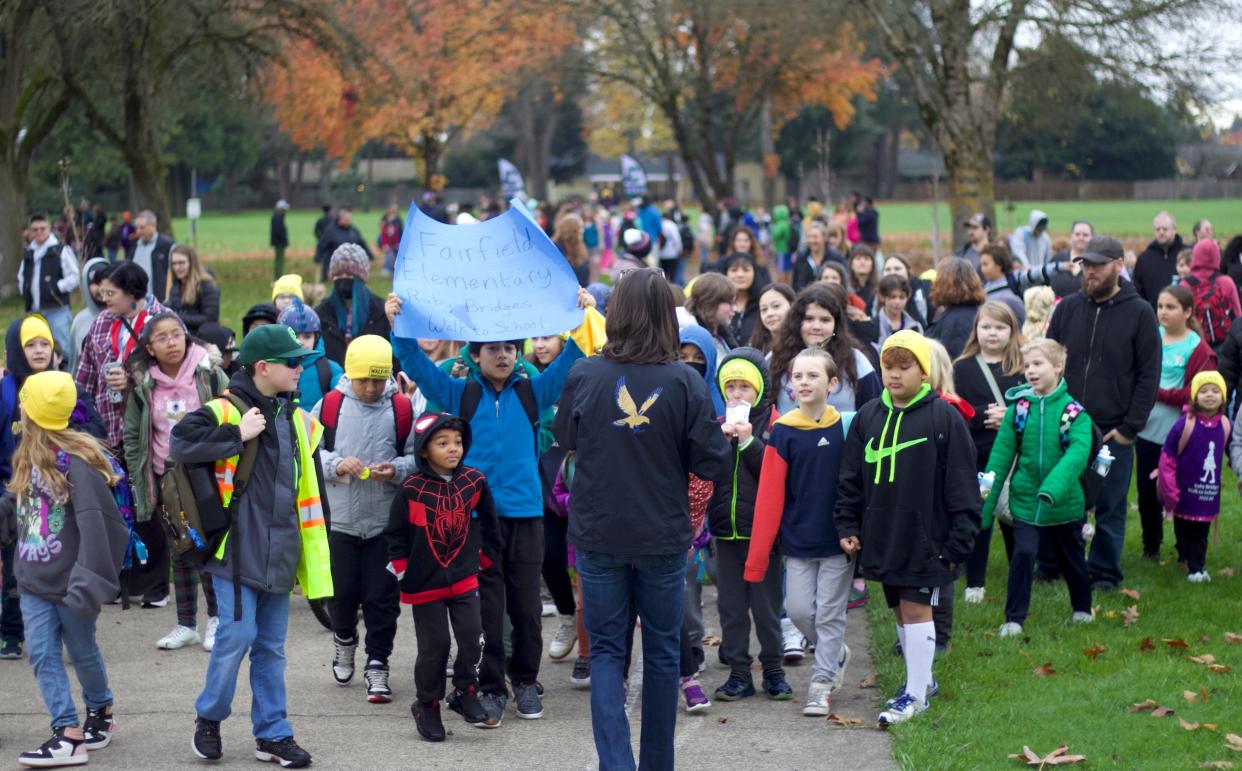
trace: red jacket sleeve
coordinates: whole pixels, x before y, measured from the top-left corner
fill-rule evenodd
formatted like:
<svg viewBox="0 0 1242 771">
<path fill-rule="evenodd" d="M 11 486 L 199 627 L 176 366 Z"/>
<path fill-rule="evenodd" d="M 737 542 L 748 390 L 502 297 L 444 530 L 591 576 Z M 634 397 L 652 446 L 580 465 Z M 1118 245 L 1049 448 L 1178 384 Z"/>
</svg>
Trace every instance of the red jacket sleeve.
<svg viewBox="0 0 1242 771">
<path fill-rule="evenodd" d="M 1199 371 L 1215 370 L 1217 367 L 1217 356 L 1206 342 L 1201 339 L 1198 346 L 1193 351 L 1187 364 L 1182 386 L 1177 388 L 1158 388 L 1157 393 L 1157 401 L 1179 408 L 1185 406 L 1189 401 L 1191 380 Z"/>
<path fill-rule="evenodd" d="M 769 443 L 765 452 L 756 499 L 750 544 L 744 571 L 744 579 L 749 582 L 761 582 L 767 573 L 769 557 L 779 531 L 785 500 L 785 488 L 788 466 L 773 445 Z"/>
<path fill-rule="evenodd" d="M 1242 316 L 1242 302 L 1240 302 L 1237 287 L 1233 280 L 1227 276 L 1221 275 L 1216 280 L 1216 291 L 1223 293 L 1228 301 L 1230 309 L 1235 319 Z"/>
</svg>

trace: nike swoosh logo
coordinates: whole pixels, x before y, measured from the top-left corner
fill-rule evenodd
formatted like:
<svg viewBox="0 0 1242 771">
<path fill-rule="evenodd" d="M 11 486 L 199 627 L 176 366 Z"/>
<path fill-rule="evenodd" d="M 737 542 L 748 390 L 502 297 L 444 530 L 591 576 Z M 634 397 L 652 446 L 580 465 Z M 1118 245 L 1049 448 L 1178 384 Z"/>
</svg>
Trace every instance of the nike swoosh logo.
<svg viewBox="0 0 1242 771">
<path fill-rule="evenodd" d="M 896 454 L 909 447 L 923 443 L 927 441 L 926 437 L 916 439 L 895 444 L 897 445 L 883 447 L 878 450 L 873 448 L 874 438 L 869 438 L 865 450 L 865 459 L 868 464 L 876 464 L 882 461 L 886 457 L 894 457 Z"/>
</svg>

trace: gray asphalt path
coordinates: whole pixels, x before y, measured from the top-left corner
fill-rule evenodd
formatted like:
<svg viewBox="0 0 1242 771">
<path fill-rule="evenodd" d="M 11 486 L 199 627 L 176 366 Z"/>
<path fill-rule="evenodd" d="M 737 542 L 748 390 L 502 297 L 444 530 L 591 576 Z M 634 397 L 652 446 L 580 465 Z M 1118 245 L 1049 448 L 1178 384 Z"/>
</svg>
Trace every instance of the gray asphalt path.
<svg viewBox="0 0 1242 771">
<path fill-rule="evenodd" d="M 395 701 L 386 705 L 368 704 L 360 681 L 346 688 L 335 686 L 328 669 L 333 654 L 330 634 L 318 625 L 301 596 L 293 598 L 287 647 L 289 712 L 299 742 L 314 755 L 314 768 L 345 769 L 595 769 L 588 691 L 571 687 L 568 680 L 574 655 L 559 664 L 546 660 L 546 647 L 556 627 L 556 618 L 544 618 L 545 659 L 540 678 L 546 689 L 544 718 L 532 721 L 519 720 L 511 708 L 499 730 L 481 730 L 465 725 L 456 714 L 444 710 L 445 725 L 452 732 L 444 744 L 432 745 L 418 739 L 409 710 L 416 647 L 412 619 L 404 607 L 392 664 Z M 158 652 L 153 643 L 174 625 L 173 608 L 123 610 L 110 605 L 99 618 L 99 637 L 115 697 L 119 730 L 111 747 L 93 754 L 90 767 L 118 769 L 255 768 L 248 710 L 250 694 L 243 665 L 232 717 L 223 724 L 225 759 L 214 765 L 195 760 L 190 751 L 194 715 L 193 702 L 202 684 L 209 654 L 198 647 Z M 857 687 L 871 669 L 863 612 L 851 611 L 846 636 L 854 654 L 843 689 L 834 694 L 833 712 L 848 718 L 862 718 L 864 727 L 845 728 L 799 714 L 810 673 L 809 661 L 787 668 L 787 676 L 795 691 L 795 702 L 771 702 L 762 694 L 734 703 L 715 702 L 709 711 L 695 715 L 679 714 L 676 741 L 678 769 L 816 769 L 847 768 L 856 771 L 894 768 L 887 736 L 873 728 L 878 690 Z M 17 768 L 16 756 L 47 738 L 47 716 L 26 659 L 0 662 L 0 768 Z M 709 694 L 727 678 L 728 671 L 717 663 L 715 648 L 709 648 L 704 684 Z M 704 589 L 708 634 L 718 634 L 713 587 Z M 636 757 L 641 711 L 634 702 L 630 719 Z"/>
</svg>

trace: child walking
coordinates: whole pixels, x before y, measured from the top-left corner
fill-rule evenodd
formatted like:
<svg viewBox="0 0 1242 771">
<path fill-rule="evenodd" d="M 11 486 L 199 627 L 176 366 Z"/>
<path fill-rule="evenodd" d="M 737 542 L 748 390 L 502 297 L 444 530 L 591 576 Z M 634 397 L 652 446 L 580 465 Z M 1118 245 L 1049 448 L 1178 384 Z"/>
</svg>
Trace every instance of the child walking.
<svg viewBox="0 0 1242 771">
<path fill-rule="evenodd" d="M 1005 393 L 1023 382 L 1021 329 L 1017 318 L 1007 304 L 990 300 L 981 307 L 965 347 L 953 366 L 953 379 L 959 396 L 968 402 L 975 414 L 968 422 L 976 454 L 976 468 L 980 473 L 986 470 L 988 460 L 1007 407 Z M 985 579 L 993 529 L 988 526 L 981 529 L 975 540 L 974 548 L 966 563 L 966 584 L 963 600 L 969 604 L 983 603 L 985 596 Z M 1001 490 L 998 504 L 997 517 L 1008 557 L 1012 560 L 1013 538 L 1008 505 L 1009 490 Z M 1000 488 L 1006 484 L 1005 478 L 997 478 L 993 486 Z"/>
<path fill-rule="evenodd" d="M 414 456 L 417 470 L 403 481 L 400 494 L 393 498 L 385 531 L 389 571 L 399 578 L 401 602 L 412 606 L 418 650 L 415 666 L 416 699 L 411 708 L 418 732 L 426 741 L 439 742 L 446 738 L 439 703 L 445 698 L 445 672 L 450 646 L 450 630 L 458 646 L 453 668 L 454 689 L 445 702 L 470 724 L 489 729 L 488 716 L 479 699 L 477 668 L 481 653 L 482 626 L 478 572 L 491 566 L 502 548 L 499 525 L 489 485 L 479 470 L 461 464 L 471 445 L 471 427 L 465 420 L 448 414 L 428 414 L 416 421 Z"/>
<path fill-rule="evenodd" d="M 125 411 L 124 451 L 133 493 L 136 520 L 143 521 L 160 516 L 162 479 L 168 468 L 171 429 L 184 417 L 223 392 L 228 382 L 224 373 L 213 361 L 205 345 L 190 336 L 179 317 L 171 312 L 161 312 L 151 317 L 143 329 L 139 343 L 127 364 L 133 385 Z M 202 565 L 173 554 L 171 561 L 177 625 L 155 643 L 160 650 L 172 650 L 200 643 L 207 652 L 213 648 L 219 621 L 216 597 L 210 581 L 203 581 Z M 201 636 L 197 626 L 197 587 L 201 582 L 207 607 L 207 623 Z"/>
<path fill-rule="evenodd" d="M 119 576 L 130 532 L 118 509 L 111 486 L 120 480 L 119 469 L 94 437 L 67 427 L 78 397 L 72 377 L 65 372 L 49 371 L 28 376 L 20 392 L 22 438 L 12 457 L 12 476 L 6 488 L 16 496 L 17 540 L 15 571 L 30 662 L 51 719 L 52 736 L 37 749 L 20 754 L 18 761 L 22 766 L 49 767 L 86 764 L 89 752 L 109 745 L 115 728 L 112 710 L 113 699 L 102 655 L 95 640 L 96 620 L 103 604 L 115 598 L 120 587 Z M 80 722 L 63 660 L 62 641 L 75 670 L 87 709 L 85 722 Z"/>
<path fill-rule="evenodd" d="M 345 355 L 345 374 L 311 412 L 326 427 L 320 451 L 331 518 L 328 539 L 335 595 L 330 604 L 335 652 L 331 670 L 335 683 L 347 687 L 354 679 L 359 608 L 366 626 L 364 679 L 369 703 L 391 702 L 388 661 L 392 651 L 400 613 L 398 587 L 386 570 L 387 546 L 383 533 L 387 525 L 389 508 L 400 482 L 416 470 L 412 452 L 414 411 L 410 398 L 400 391 L 392 375 L 392 350 L 389 341 L 375 335 L 363 335 L 351 340 Z"/>
<path fill-rule="evenodd" d="M 1205 567 L 1209 528 L 1219 514 L 1224 447 L 1230 442 L 1231 424 L 1225 416 L 1226 386 L 1223 376 L 1217 371 L 1205 371 L 1194 375 L 1188 412 L 1175 423 L 1163 446 L 1158 471 L 1159 490 L 1167 516 L 1172 516 L 1179 562 L 1186 562 L 1189 581 L 1193 583 L 1209 582 L 1211 578 Z M 1235 439 L 1232 454 L 1235 472 L 1242 471 L 1242 442 Z"/>
<path fill-rule="evenodd" d="M 768 556 L 768 569 L 759 583 L 747 584 L 743 575 L 753 527 L 758 484 L 762 468 L 773 396 L 765 358 L 759 350 L 747 347 L 734 350 L 723 362 L 716 377 L 729 405 L 751 405 L 744 420 L 722 424 L 724 435 L 731 439 L 734 456 L 733 471 L 728 480 L 716 484 L 708 506 L 708 525 L 716 546 L 716 581 L 721 629 L 721 656 L 732 672 L 726 682 L 715 690 L 716 699 L 733 701 L 755 695 L 749 646 L 752 617 L 760 645 L 760 659 L 763 669 L 763 686 L 770 699 L 790 700 L 794 695 L 784 676 L 780 613 L 782 598 L 780 551 L 773 547 Z"/>
<path fill-rule="evenodd" d="M 583 617 L 583 604 L 581 580 L 577 572 L 575 548 L 573 544 L 567 541 L 566 546 L 566 560 L 575 592 L 576 602 L 575 624 L 578 654 L 570 676 L 570 683 L 581 688 L 590 687 L 589 637 L 585 629 Z M 568 520 L 570 509 L 571 491 L 576 463 L 576 453 L 571 451 L 566 453 L 556 475 L 552 491 L 555 514 Z"/>
<path fill-rule="evenodd" d="M 906 682 L 878 718 L 884 726 L 910 719 L 926 710 L 937 689 L 932 669 L 936 640 L 932 609 L 938 602 L 939 591 L 970 553 L 978 526 L 979 499 L 974 468 L 974 451 L 965 422 L 956 409 L 941 399 L 927 382 L 932 357 L 927 340 L 909 329 L 888 337 L 881 352 L 884 393 L 861 409 L 850 427 L 842 461 L 835 520 L 841 547 L 847 555 L 859 554 L 864 578 L 882 582 L 888 606 L 893 610 L 906 667 Z"/>
<path fill-rule="evenodd" d="M 814 666 L 803 715 L 824 717 L 830 713 L 830 694 L 842 684 L 851 653 L 844 641 L 847 602 L 854 571 L 854 559 L 843 551 L 833 518 L 838 489 L 824 480 L 838 479 L 847 430 L 841 414 L 828 403 L 828 395 L 837 385 L 837 367 L 830 354 L 817 349 L 804 349 L 791 363 L 790 383 L 799 404 L 775 423 L 764 455 L 744 573 L 745 581 L 772 586 L 773 548 L 779 533 L 786 571 L 785 610 L 796 627 L 815 648 Z"/>
<path fill-rule="evenodd" d="M 1084 554 L 1082 524 L 1085 501 L 1079 478 L 1091 460 L 1092 431 L 1090 419 L 1068 392 L 1064 376 L 1066 349 L 1053 339 L 1041 339 L 1022 347 L 1027 385 L 1011 389 L 1005 394 L 1009 404 L 986 467 L 1000 481 L 1011 474 L 1009 502 L 1015 545 L 1011 560 L 1004 623 L 998 631 L 1000 637 L 1021 636 L 1028 611 L 1036 557 L 1042 545 L 1054 553 L 1069 590 L 1073 623 L 1092 623 L 1091 590 Z M 993 484 L 982 511 L 983 528 L 990 528 L 1000 496 L 999 485 Z"/>
</svg>

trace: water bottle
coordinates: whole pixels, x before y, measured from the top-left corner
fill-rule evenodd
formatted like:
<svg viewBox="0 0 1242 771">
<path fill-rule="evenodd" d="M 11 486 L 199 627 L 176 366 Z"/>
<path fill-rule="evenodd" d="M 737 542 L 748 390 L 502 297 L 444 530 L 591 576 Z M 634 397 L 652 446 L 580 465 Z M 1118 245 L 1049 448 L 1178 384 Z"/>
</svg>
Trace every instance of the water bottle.
<svg viewBox="0 0 1242 771">
<path fill-rule="evenodd" d="M 991 471 L 984 473 L 980 471 L 977 475 L 981 498 L 987 499 L 994 485 L 995 477 L 995 472 Z"/>
<path fill-rule="evenodd" d="M 110 402 L 115 403 L 120 403 L 124 401 L 125 397 L 124 391 L 119 390 L 109 387 L 107 390 L 107 395 Z M 123 364 L 117 360 L 104 365 L 104 373 L 107 375 L 115 371 L 124 372 Z"/>
<path fill-rule="evenodd" d="M 1098 475 L 1102 477 L 1107 477 L 1114 458 L 1107 444 L 1103 444 L 1095 459 L 1095 470 Z"/>
</svg>

